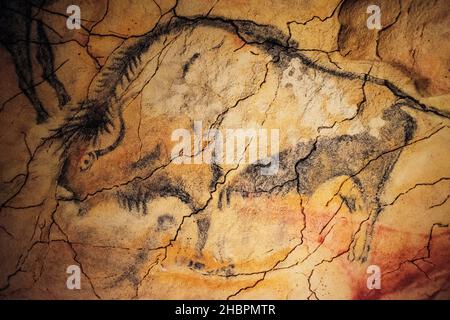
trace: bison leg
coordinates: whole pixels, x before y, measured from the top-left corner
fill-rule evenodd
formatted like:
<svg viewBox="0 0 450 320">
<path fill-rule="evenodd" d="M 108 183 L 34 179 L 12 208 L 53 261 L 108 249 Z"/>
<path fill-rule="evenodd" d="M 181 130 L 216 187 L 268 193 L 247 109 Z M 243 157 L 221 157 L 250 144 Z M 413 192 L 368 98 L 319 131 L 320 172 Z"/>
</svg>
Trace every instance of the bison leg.
<svg viewBox="0 0 450 320">
<path fill-rule="evenodd" d="M 65 105 L 70 101 L 70 97 L 66 91 L 64 86 L 57 77 L 55 73 L 54 66 L 54 57 L 53 52 L 41 21 L 38 21 L 37 31 L 39 42 L 38 50 L 36 56 L 43 69 L 43 78 L 53 87 L 56 92 L 58 99 L 60 108 Z"/>
</svg>

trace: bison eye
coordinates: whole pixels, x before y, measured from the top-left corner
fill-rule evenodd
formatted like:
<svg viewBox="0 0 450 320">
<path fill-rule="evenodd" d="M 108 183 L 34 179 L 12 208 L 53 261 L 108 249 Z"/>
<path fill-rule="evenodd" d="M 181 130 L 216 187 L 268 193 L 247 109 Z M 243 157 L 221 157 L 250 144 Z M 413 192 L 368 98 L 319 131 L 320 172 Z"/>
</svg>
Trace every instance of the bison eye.
<svg viewBox="0 0 450 320">
<path fill-rule="evenodd" d="M 93 152 L 89 152 L 82 157 L 80 161 L 80 171 L 85 171 L 89 169 L 92 165 L 96 158 L 94 153 Z"/>
</svg>

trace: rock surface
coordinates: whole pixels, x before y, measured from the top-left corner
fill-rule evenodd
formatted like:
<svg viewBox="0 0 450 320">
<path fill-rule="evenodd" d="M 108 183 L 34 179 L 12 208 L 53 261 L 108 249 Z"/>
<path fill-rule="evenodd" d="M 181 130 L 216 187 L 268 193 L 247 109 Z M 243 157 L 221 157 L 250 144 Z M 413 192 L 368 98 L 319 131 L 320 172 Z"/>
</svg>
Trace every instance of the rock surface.
<svg viewBox="0 0 450 320">
<path fill-rule="evenodd" d="M 187 1 L 138 1 L 80 1 L 81 29 L 66 28 L 68 1 L 53 1 L 41 7 L 22 0 L 2 9 L 1 78 L 0 140 L 3 152 L 0 157 L 0 298 L 40 299 L 450 299 L 450 98 L 449 59 L 450 8 L 446 1 L 376 1 L 381 10 L 381 30 L 371 30 L 366 27 L 368 1 L 239 1 L 235 0 Z M 278 166 L 275 172 L 263 174 L 269 163 L 264 155 L 251 160 L 252 139 L 265 142 L 260 136 L 249 137 L 232 161 L 207 161 L 221 150 L 229 157 L 227 129 L 267 134 L 267 154 Z M 81 290 L 67 289 L 68 266 L 80 266 Z M 175 132 L 185 132 L 192 143 L 174 156 Z M 381 273 L 381 288 L 368 288 L 369 266 L 377 266 Z M 40 104 L 47 114 L 35 112 Z"/>
</svg>

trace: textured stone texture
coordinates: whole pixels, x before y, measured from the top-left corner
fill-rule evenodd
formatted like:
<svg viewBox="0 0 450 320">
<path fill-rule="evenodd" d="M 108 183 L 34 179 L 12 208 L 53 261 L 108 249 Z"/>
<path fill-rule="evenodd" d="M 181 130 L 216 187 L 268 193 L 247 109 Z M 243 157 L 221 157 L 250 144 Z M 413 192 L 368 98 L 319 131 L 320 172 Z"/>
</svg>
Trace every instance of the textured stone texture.
<svg viewBox="0 0 450 320">
<path fill-rule="evenodd" d="M 0 298 L 89 299 L 105 298 L 141 299 L 449 299 L 450 269 L 450 161 L 449 8 L 447 1 L 225 1 L 81 1 L 82 29 L 70 30 L 65 27 L 68 1 L 57 1 L 29 8 L 33 14 L 29 38 L 24 30 L 27 20 L 11 18 L 26 7 L 21 1 L 2 10 L 2 29 L 0 101 L 1 180 L 0 243 Z M 278 129 L 280 134 L 280 168 L 275 176 L 261 176 L 258 165 L 241 162 L 237 164 L 176 164 L 171 157 L 173 131 L 182 127 L 192 131 L 194 121 L 202 121 L 203 129 Z M 19 84 L 29 73 L 36 96 L 49 114 L 47 121 L 38 124 L 31 100 Z M 66 289 L 67 267 L 74 264 L 82 267 L 81 290 Z M 382 30 L 369 30 L 366 26 L 368 4 L 380 5 Z M 369 290 L 366 285 L 368 265 L 379 265 L 382 275 L 381 290 Z M 71 98 L 68 102 L 44 72 L 51 60 L 52 70 Z M 32 70 L 20 59 L 28 49 Z M 46 36 L 39 32 L 39 20 Z M 42 58 L 50 49 L 52 57 Z"/>
</svg>

